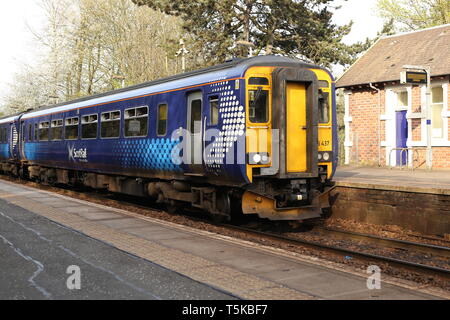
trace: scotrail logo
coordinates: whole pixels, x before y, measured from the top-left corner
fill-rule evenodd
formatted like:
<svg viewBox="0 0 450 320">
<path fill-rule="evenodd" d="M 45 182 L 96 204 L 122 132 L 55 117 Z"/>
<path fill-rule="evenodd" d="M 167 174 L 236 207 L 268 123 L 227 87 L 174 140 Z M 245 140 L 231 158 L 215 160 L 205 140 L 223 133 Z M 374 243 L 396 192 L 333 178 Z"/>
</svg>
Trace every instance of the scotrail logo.
<svg viewBox="0 0 450 320">
<path fill-rule="evenodd" d="M 69 160 L 74 162 L 79 161 L 86 162 L 87 160 L 87 148 L 83 148 L 77 149 L 72 145 L 73 146 L 68 146 L 68 148 Z"/>
</svg>

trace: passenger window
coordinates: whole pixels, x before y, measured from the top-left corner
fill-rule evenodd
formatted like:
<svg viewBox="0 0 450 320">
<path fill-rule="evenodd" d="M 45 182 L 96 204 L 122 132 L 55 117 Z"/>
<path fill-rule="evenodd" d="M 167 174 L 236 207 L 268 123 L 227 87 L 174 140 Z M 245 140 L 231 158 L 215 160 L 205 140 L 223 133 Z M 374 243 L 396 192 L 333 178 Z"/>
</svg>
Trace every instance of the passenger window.
<svg viewBox="0 0 450 320">
<path fill-rule="evenodd" d="M 49 140 L 49 134 L 50 126 L 50 122 L 46 121 L 48 122 L 40 122 L 39 125 L 39 140 L 42 141 Z"/>
<path fill-rule="evenodd" d="M 81 135 L 82 139 L 93 139 L 97 138 L 98 117 L 98 115 L 97 114 L 93 114 L 91 115 L 87 115 L 82 117 L 82 131 Z"/>
<path fill-rule="evenodd" d="M 167 131 L 167 121 L 168 109 L 168 105 L 166 104 L 160 104 L 158 107 L 158 115 L 157 130 L 157 134 L 158 136 L 162 136 L 166 135 Z"/>
<path fill-rule="evenodd" d="M 0 142 L 4 143 L 2 142 L 4 142 L 3 129 L 2 127 L 0 130 Z"/>
<path fill-rule="evenodd" d="M 250 122 L 255 123 L 267 123 L 269 115 L 268 104 L 268 90 L 264 90 L 260 87 L 256 90 L 249 90 L 249 118 Z"/>
<path fill-rule="evenodd" d="M 65 139 L 68 140 L 74 140 L 78 139 L 79 117 L 74 117 L 72 118 L 66 118 L 65 123 Z"/>
<path fill-rule="evenodd" d="M 148 106 L 141 106 L 143 107 L 134 108 L 125 110 L 125 114 L 124 116 L 125 120 L 124 133 L 125 137 L 143 137 L 147 135 L 148 129 Z"/>
<path fill-rule="evenodd" d="M 329 99 L 329 94 L 328 92 L 324 92 L 321 90 L 319 90 L 319 123 L 328 123 L 330 119 L 329 112 L 330 114 Z"/>
<path fill-rule="evenodd" d="M 210 125 L 217 125 L 218 123 L 219 111 L 218 96 L 212 96 L 214 97 L 210 97 Z"/>
<path fill-rule="evenodd" d="M 61 119 L 57 119 L 59 120 L 53 120 L 51 123 L 51 132 L 52 140 L 62 140 L 63 134 L 63 120 Z"/>
<path fill-rule="evenodd" d="M 106 112 L 102 113 L 101 118 L 101 137 L 104 138 L 118 138 L 120 135 L 120 111 L 113 111 L 111 112 Z"/>
</svg>

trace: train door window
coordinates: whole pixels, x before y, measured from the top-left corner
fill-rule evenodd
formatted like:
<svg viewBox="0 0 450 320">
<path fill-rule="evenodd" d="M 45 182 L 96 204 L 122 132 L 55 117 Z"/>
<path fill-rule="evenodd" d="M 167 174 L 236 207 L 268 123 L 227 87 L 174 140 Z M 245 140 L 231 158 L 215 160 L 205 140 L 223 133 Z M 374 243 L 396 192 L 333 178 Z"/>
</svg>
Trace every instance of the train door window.
<svg viewBox="0 0 450 320">
<path fill-rule="evenodd" d="M 214 125 L 214 126 L 218 124 L 219 112 L 218 96 L 212 96 L 209 101 L 210 103 L 210 125 Z"/>
<path fill-rule="evenodd" d="M 73 117 L 71 118 L 66 118 L 65 121 L 65 139 L 68 140 L 74 140 L 78 139 L 79 117 Z"/>
<path fill-rule="evenodd" d="M 120 120 L 121 116 L 120 111 L 112 111 L 110 112 L 105 112 L 101 114 L 101 138 L 118 138 L 120 135 Z"/>
<path fill-rule="evenodd" d="M 40 122 L 39 125 L 39 140 L 42 141 L 49 140 L 49 134 L 50 126 L 50 122 L 46 121 L 47 122 Z"/>
<path fill-rule="evenodd" d="M 191 111 L 190 130 L 191 134 L 201 133 L 201 124 L 202 118 L 201 120 L 202 112 L 202 100 L 198 99 L 196 99 L 191 102 Z"/>
<path fill-rule="evenodd" d="M 91 115 L 87 115 L 82 117 L 82 130 L 81 135 L 82 139 L 93 139 L 97 138 L 98 119 L 98 115 L 97 114 L 93 114 Z"/>
<path fill-rule="evenodd" d="M 51 125 L 51 139 L 55 141 L 58 140 L 62 140 L 63 136 L 63 121 L 62 119 L 58 119 L 56 120 L 52 120 Z"/>
<path fill-rule="evenodd" d="M 0 128 L 0 142 L 3 143 L 4 142 L 3 129 L 4 128 Z"/>
<path fill-rule="evenodd" d="M 25 125 L 24 121 L 21 121 L 21 128 L 20 126 L 21 134 L 21 141 L 24 142 L 25 140 Z"/>
<path fill-rule="evenodd" d="M 124 119 L 125 117 L 124 126 L 124 137 L 143 137 L 147 135 L 148 131 L 148 106 L 143 106 L 141 107 L 133 108 L 125 110 Z"/>
<path fill-rule="evenodd" d="M 32 138 L 33 131 L 32 124 L 29 124 L 28 127 L 28 141 L 31 142 L 33 137 Z"/>
<path fill-rule="evenodd" d="M 269 107 L 268 109 L 269 101 L 269 94 L 268 90 L 263 90 L 261 86 L 256 90 L 249 90 L 249 118 L 250 122 L 255 123 L 265 123 L 268 121 L 269 113 Z"/>
<path fill-rule="evenodd" d="M 35 123 L 34 126 L 34 140 L 37 141 L 39 140 L 38 131 L 38 123 Z"/>
<path fill-rule="evenodd" d="M 3 133 L 4 138 L 4 142 L 7 143 L 8 141 L 8 139 L 7 128 L 2 129 L 4 130 L 4 135 Z"/>
<path fill-rule="evenodd" d="M 324 92 L 321 90 L 319 90 L 319 123 L 328 123 L 330 118 L 329 113 L 330 113 L 329 100 L 329 94 L 328 92 Z"/>
<path fill-rule="evenodd" d="M 158 105 L 158 112 L 157 131 L 157 135 L 160 136 L 165 136 L 167 132 L 168 105 L 166 104 L 162 104 Z"/>
</svg>

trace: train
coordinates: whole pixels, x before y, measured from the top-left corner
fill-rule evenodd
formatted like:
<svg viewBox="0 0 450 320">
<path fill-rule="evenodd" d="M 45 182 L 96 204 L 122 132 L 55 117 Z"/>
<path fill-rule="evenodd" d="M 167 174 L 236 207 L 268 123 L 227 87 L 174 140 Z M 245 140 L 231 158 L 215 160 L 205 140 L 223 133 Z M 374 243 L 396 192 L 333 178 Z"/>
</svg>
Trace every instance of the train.
<svg viewBox="0 0 450 320">
<path fill-rule="evenodd" d="M 269 55 L 231 60 L 218 65 L 71 101 L 34 109 L 0 118 L 0 169 L 3 173 L 37 181 L 44 184 L 74 186 L 80 185 L 94 189 L 150 198 L 172 210 L 188 206 L 206 212 L 218 219 L 230 219 L 235 214 L 254 215 L 271 220 L 305 220 L 321 217 L 330 207 L 329 193 L 333 186 L 333 176 L 337 166 L 338 147 L 336 114 L 335 81 L 327 69 L 292 58 Z"/>
</svg>

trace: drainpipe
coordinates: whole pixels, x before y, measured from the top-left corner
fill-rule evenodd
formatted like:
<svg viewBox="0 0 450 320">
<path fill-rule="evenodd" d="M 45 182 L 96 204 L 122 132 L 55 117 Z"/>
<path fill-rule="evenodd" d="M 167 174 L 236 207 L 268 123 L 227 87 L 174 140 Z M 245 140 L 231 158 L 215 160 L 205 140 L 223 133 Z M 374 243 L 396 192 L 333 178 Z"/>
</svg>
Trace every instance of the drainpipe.
<svg viewBox="0 0 450 320">
<path fill-rule="evenodd" d="M 380 168 L 381 164 L 381 90 L 377 88 L 371 83 L 369 83 L 370 88 L 371 88 L 377 91 L 378 93 L 378 111 L 379 109 L 378 118 L 378 165 Z"/>
</svg>

